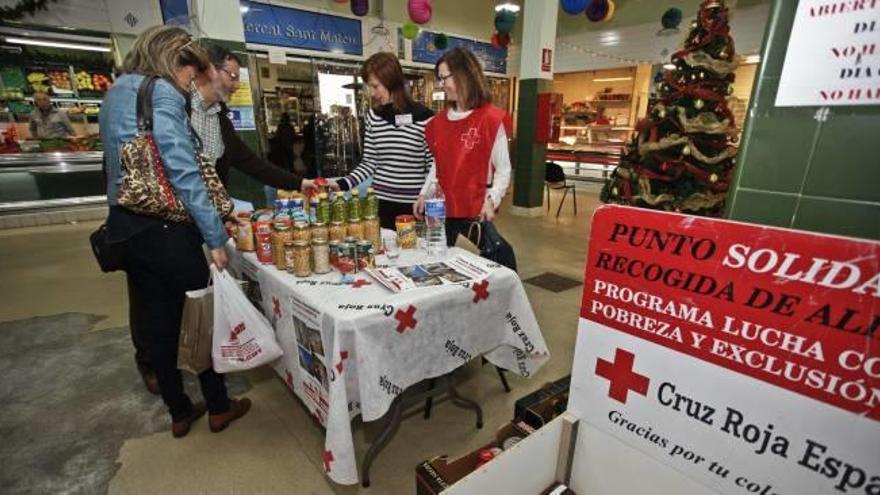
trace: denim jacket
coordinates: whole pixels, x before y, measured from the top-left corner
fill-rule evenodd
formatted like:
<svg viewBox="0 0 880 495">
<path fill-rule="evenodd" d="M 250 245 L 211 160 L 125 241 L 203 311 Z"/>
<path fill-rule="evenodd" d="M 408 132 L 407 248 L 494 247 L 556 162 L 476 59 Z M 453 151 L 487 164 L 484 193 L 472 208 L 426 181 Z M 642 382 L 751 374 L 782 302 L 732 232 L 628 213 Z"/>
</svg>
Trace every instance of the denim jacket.
<svg viewBox="0 0 880 495">
<path fill-rule="evenodd" d="M 166 80 L 160 79 L 154 84 L 152 101 L 153 111 L 153 135 L 160 154 L 166 175 L 175 191 L 194 221 L 209 248 L 214 249 L 224 245 L 228 237 L 223 224 L 213 204 L 210 200 L 196 160 L 186 107 L 187 103 L 182 93 Z M 111 209 L 115 206 L 118 189 L 122 182 L 120 158 L 121 145 L 131 140 L 137 133 L 136 116 L 137 93 L 144 76 L 135 74 L 126 74 L 117 79 L 104 98 L 99 115 L 99 124 L 107 168 L 107 196 Z"/>
</svg>

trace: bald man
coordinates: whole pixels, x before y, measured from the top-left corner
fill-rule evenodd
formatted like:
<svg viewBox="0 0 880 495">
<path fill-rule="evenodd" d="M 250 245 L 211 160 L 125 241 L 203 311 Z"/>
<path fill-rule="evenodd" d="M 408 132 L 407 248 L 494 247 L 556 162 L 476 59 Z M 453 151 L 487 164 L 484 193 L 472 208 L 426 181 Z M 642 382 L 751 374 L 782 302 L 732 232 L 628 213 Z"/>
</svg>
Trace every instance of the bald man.
<svg viewBox="0 0 880 495">
<path fill-rule="evenodd" d="M 39 92 L 34 94 L 34 102 L 36 107 L 31 114 L 29 128 L 33 139 L 40 139 L 65 138 L 75 134 L 67 114 L 63 111 L 52 106 L 50 98 L 46 93 Z"/>
</svg>

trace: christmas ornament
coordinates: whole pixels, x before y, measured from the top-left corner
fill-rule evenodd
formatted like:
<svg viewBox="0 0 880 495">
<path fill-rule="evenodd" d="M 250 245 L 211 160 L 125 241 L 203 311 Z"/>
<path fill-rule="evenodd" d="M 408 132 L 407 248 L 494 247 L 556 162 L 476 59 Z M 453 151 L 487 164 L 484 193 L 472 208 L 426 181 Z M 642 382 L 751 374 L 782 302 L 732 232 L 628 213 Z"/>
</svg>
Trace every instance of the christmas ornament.
<svg viewBox="0 0 880 495">
<path fill-rule="evenodd" d="M 687 156 L 691 154 L 691 151 L 689 146 L 684 146 L 681 151 L 682 155 Z"/>
<path fill-rule="evenodd" d="M 366 15 L 369 11 L 369 4 L 368 0 L 351 0 L 351 12 L 355 15 L 361 17 Z"/>
<path fill-rule="evenodd" d="M 729 84 L 727 88 L 727 92 L 730 96 L 731 95 L 734 93 L 734 86 L 733 84 Z"/>
<path fill-rule="evenodd" d="M 510 35 L 506 33 L 499 33 L 497 32 L 493 34 L 491 41 L 492 45 L 498 48 L 504 48 L 508 46 L 511 40 Z"/>
<path fill-rule="evenodd" d="M 672 7 L 667 10 L 661 17 L 661 24 L 664 29 L 676 29 L 680 24 L 682 20 L 682 11 L 676 7 Z"/>
<path fill-rule="evenodd" d="M 403 25 L 401 29 L 401 33 L 404 38 L 411 40 L 415 39 L 419 35 L 420 28 L 416 25 L 412 23 L 408 22 Z"/>
<path fill-rule="evenodd" d="M 495 14 L 495 30 L 501 33 L 505 34 L 513 31 L 513 27 L 516 23 L 516 14 L 508 10 L 502 10 Z"/>
<path fill-rule="evenodd" d="M 716 183 L 719 179 L 718 175 L 713 173 L 709 177 L 709 182 L 712 183 Z"/>
<path fill-rule="evenodd" d="M 664 119 L 666 117 L 666 113 L 665 109 L 660 109 L 658 112 L 658 116 L 660 119 Z"/>
<path fill-rule="evenodd" d="M 560 6 L 567 14 L 572 15 L 577 15 L 582 13 L 586 9 L 590 2 L 590 0 L 560 0 Z"/>
<path fill-rule="evenodd" d="M 616 196 L 619 194 L 619 191 L 617 187 L 613 187 L 612 190 L 611 189 L 613 195 Z"/>
<path fill-rule="evenodd" d="M 430 21 L 432 16 L 432 0 L 408 0 L 407 4 L 409 17 L 416 24 L 424 24 Z"/>
<path fill-rule="evenodd" d="M 728 54 L 726 50 L 727 49 L 722 49 L 719 53 L 719 57 L 724 59 L 728 58 Z"/>
<path fill-rule="evenodd" d="M 593 22 L 598 22 L 604 19 L 607 15 L 610 9 L 609 0 L 592 0 L 585 10 L 585 14 L 588 19 Z"/>
<path fill-rule="evenodd" d="M 608 11 L 604 18 L 602 20 L 603 22 L 607 22 L 611 20 L 613 17 L 616 10 L 616 5 L 614 1 L 615 0 L 608 0 L 608 4 L 609 6 Z"/>
<path fill-rule="evenodd" d="M 433 42 L 437 50 L 445 50 L 448 45 L 448 39 L 446 35 L 442 33 L 438 33 L 434 35 Z"/>
<path fill-rule="evenodd" d="M 704 103 L 703 100 L 699 99 L 696 99 L 693 104 L 695 109 L 699 110 L 703 108 L 704 107 Z"/>
</svg>

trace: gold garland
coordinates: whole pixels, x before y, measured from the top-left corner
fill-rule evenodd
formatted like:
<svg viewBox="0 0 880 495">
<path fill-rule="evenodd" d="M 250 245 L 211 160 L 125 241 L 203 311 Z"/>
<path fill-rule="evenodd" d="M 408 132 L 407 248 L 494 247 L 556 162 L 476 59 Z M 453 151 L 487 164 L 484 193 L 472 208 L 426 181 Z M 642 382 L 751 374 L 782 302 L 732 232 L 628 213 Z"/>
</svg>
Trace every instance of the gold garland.
<svg viewBox="0 0 880 495">
<path fill-rule="evenodd" d="M 690 67 L 699 67 L 710 70 L 722 78 L 726 76 L 735 70 L 737 64 L 735 62 L 712 58 L 707 52 L 699 51 L 689 53 L 684 56 L 684 60 Z"/>
<path fill-rule="evenodd" d="M 725 198 L 725 194 L 707 193 L 698 192 L 691 195 L 676 206 L 682 210 L 697 211 L 704 209 L 710 209 L 715 207 L 723 202 Z M 653 195 L 651 191 L 650 179 L 642 175 L 639 179 L 639 184 L 640 192 L 639 199 L 652 206 L 668 202 L 673 202 L 675 198 L 672 194 L 665 193 L 657 195 Z"/>
<path fill-rule="evenodd" d="M 678 118 L 685 132 L 690 133 L 725 134 L 733 136 L 737 133 L 736 129 L 730 126 L 730 120 L 726 119 L 719 121 L 717 115 L 713 112 L 701 112 L 693 118 L 689 119 L 685 110 L 682 106 L 677 107 Z"/>
<path fill-rule="evenodd" d="M 652 195 L 650 181 L 646 176 L 640 176 L 638 181 L 640 192 L 639 198 L 648 204 L 655 206 L 660 203 L 668 202 L 674 200 L 674 196 L 670 194 L 666 193 L 658 195 Z"/>
<path fill-rule="evenodd" d="M 709 157 L 703 154 L 693 143 L 690 137 L 671 134 L 655 142 L 646 142 L 641 136 L 639 139 L 639 154 L 643 157 L 649 153 L 666 149 L 675 146 L 683 144 L 689 147 L 691 156 L 702 162 L 709 164 L 716 164 L 736 155 L 737 149 L 729 145 L 724 151 L 713 157 Z"/>
</svg>

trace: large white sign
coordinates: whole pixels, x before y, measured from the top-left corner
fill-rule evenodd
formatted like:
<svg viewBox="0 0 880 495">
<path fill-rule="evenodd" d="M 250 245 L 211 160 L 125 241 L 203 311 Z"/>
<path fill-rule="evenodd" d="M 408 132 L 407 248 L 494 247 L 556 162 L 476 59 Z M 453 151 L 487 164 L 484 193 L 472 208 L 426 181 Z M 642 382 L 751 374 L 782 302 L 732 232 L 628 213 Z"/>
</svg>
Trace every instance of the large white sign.
<svg viewBox="0 0 880 495">
<path fill-rule="evenodd" d="M 568 411 L 603 431 L 720 493 L 774 495 L 838 494 L 880 495 L 880 270 L 880 243 L 614 206 L 601 208 L 594 214 Z"/>
<path fill-rule="evenodd" d="M 855 0 L 841 1 L 819 0 L 800 0 L 791 33 L 776 100 L 776 106 L 815 106 L 880 104 L 880 0 Z"/>
</svg>

